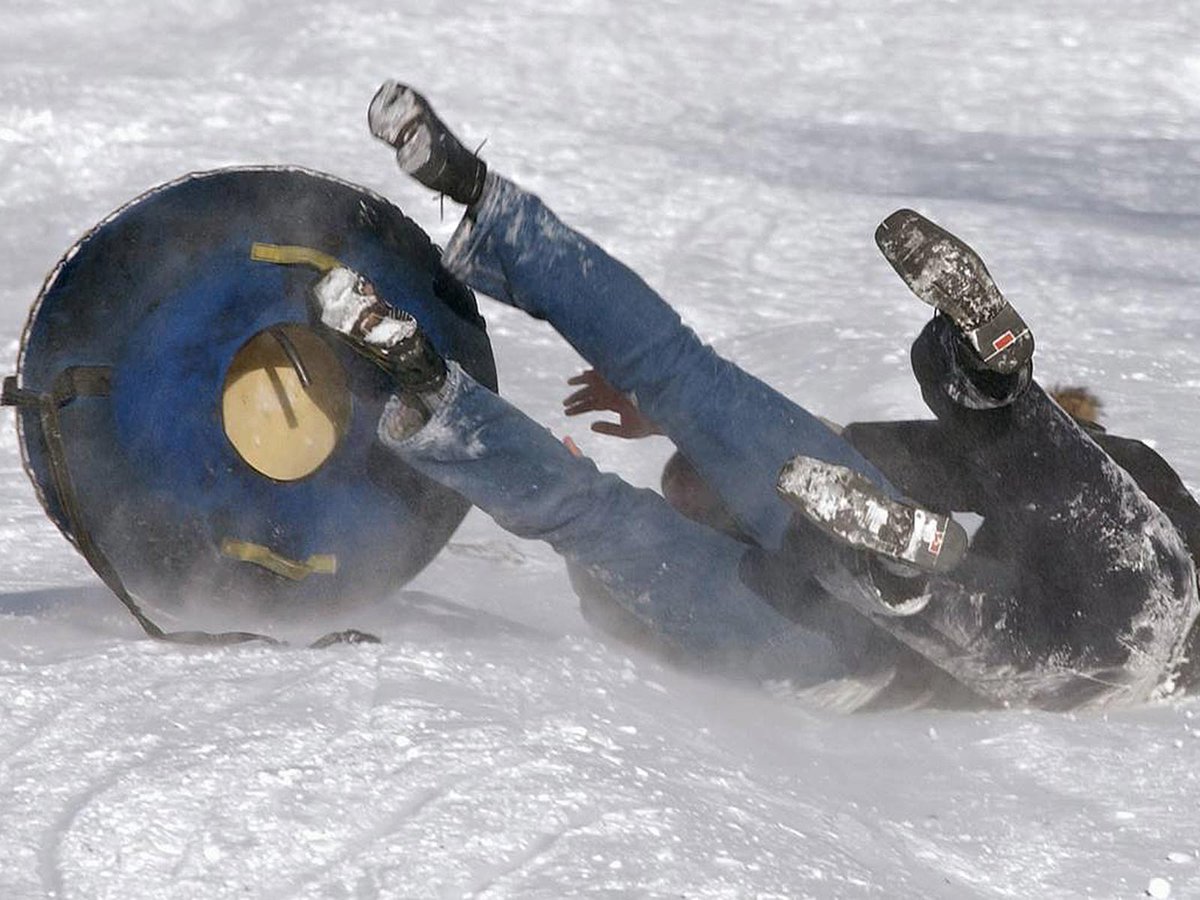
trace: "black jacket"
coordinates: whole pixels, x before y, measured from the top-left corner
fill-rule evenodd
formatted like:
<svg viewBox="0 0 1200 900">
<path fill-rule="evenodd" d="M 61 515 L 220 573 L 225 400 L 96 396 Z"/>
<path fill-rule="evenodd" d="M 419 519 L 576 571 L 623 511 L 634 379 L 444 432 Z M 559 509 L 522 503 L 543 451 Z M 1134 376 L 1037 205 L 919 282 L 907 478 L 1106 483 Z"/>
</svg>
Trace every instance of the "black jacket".
<svg viewBox="0 0 1200 900">
<path fill-rule="evenodd" d="M 969 478 L 956 479 L 955 462 L 943 459 L 946 447 L 952 446 L 938 421 L 856 423 L 846 427 L 842 435 L 913 499 L 936 509 L 964 511 L 972 509 L 972 486 Z M 1113 435 L 1093 423 L 1077 421 L 1081 427 L 1115 463 L 1131 475 L 1141 489 L 1175 525 L 1200 569 L 1200 507 L 1174 470 L 1158 453 L 1141 441 Z M 984 521 L 972 542 L 972 551 L 999 560 L 1019 559 L 1012 536 Z M 1183 688 L 1200 686 L 1200 623 L 1193 626 L 1188 641 L 1187 660 L 1176 675 L 1177 684 Z M 913 659 L 898 653 L 898 667 L 908 673 L 905 681 L 919 684 L 921 666 L 933 666 L 914 652 Z"/>
<path fill-rule="evenodd" d="M 742 577 L 753 590 L 795 622 L 828 635 L 839 648 L 855 686 L 832 682 L 829 701 L 839 705 L 838 691 L 854 697 L 853 707 L 862 711 L 911 707 L 978 708 L 993 705 L 847 604 L 830 596 L 805 570 L 810 548 L 786 548 L 774 554 L 749 545 L 742 566 Z M 910 497 L 933 508 L 961 511 L 972 509 L 970 479 L 954 479 L 955 462 L 943 458 L 949 443 L 935 420 L 904 422 L 855 423 L 845 428 L 844 436 Z M 1171 467 L 1155 451 L 1142 442 L 1108 434 L 1101 427 L 1080 423 L 1094 440 L 1127 472 L 1180 530 L 1194 559 L 1200 560 L 1200 508 Z M 569 569 L 586 620 L 619 639 L 686 665 L 689 661 L 671 652 L 651 631 L 616 602 L 604 585 L 573 565 Z M 1006 534 L 984 522 L 973 539 L 973 549 L 1000 560 L 1011 559 Z M 1178 675 L 1180 687 L 1200 686 L 1200 626 L 1192 627 L 1190 661 Z M 804 541 L 802 530 L 796 528 L 788 541 Z"/>
</svg>

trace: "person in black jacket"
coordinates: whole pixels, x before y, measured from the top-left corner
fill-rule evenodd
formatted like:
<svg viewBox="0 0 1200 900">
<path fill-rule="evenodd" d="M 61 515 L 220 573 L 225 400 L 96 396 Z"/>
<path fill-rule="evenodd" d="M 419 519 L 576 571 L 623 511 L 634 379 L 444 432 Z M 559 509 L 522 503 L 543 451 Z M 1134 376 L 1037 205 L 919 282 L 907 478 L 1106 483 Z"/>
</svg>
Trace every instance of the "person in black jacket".
<svg viewBox="0 0 1200 900">
<path fill-rule="evenodd" d="M 841 434 L 914 501 L 933 508 L 975 513 L 983 517 L 963 565 L 926 585 L 929 605 L 912 617 L 866 619 L 790 567 L 787 554 L 759 554 L 751 572 L 760 593 L 797 620 L 833 634 L 861 677 L 858 691 L 849 692 L 859 709 L 918 704 L 958 706 L 1022 700 L 1057 709 L 1146 693 L 1147 682 L 1186 689 L 1200 683 L 1200 628 L 1196 624 L 1194 560 L 1200 559 L 1200 507 L 1167 462 L 1145 443 L 1108 434 L 1098 421 L 1099 401 L 1084 389 L 1056 389 L 1052 399 L 1033 381 L 1031 365 L 1002 378 L 968 363 L 976 359 L 951 318 L 938 313 L 913 345 L 913 366 L 924 397 L 937 418 L 930 421 L 853 423 Z M 682 513 L 747 541 L 734 518 L 683 455 L 677 452 L 663 470 L 663 494 Z M 630 438 L 657 432 L 635 407 L 592 370 L 570 379 L 579 388 L 563 402 L 568 416 L 605 410 L 618 412 L 619 422 L 593 425 L 597 432 Z M 1169 576 L 1155 583 L 1145 578 L 1144 555 L 1153 544 L 1143 532 L 1162 528 L 1149 516 L 1138 489 L 1170 520 L 1180 552 L 1164 562 Z M 575 579 L 587 618 L 624 639 L 649 644 L 585 579 Z M 974 257 L 972 250 L 938 229 L 937 237 Z M 976 256 L 972 277 L 991 279 Z"/>
</svg>

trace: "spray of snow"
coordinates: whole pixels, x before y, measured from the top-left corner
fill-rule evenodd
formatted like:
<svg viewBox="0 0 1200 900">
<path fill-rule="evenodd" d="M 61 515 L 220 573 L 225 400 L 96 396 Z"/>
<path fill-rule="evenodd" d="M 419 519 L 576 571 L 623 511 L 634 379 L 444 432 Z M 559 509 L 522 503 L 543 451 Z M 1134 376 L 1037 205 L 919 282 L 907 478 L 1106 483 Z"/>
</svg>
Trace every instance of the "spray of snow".
<svg viewBox="0 0 1200 900">
<path fill-rule="evenodd" d="M 81 229 L 150 185 L 232 162 L 299 162 L 387 192 L 443 244 L 455 228 L 363 129 L 363 106 L 382 77 L 396 73 L 457 113 L 462 132 L 492 135 L 484 154 L 668 292 L 697 331 L 769 383 L 839 421 L 924 417 L 905 349 L 926 315 L 871 247 L 872 229 L 902 199 L 974 240 L 1040 337 L 1039 378 L 1088 382 L 1106 397 L 1113 431 L 1152 438 L 1189 484 L 1200 485 L 1194 340 L 1199 331 L 1200 192 L 1196 17 L 1179 4 L 1089 2 L 916 5 L 787 2 L 623 5 L 584 0 L 553 8 L 531 0 L 461 4 L 297 3 L 273 17 L 260 4 L 223 0 L 211 17 L 184 3 L 53 3 L 10 7 L 0 39 L 7 88 L 0 97 L 0 235 L 8 252 L 0 299 L 0 345 L 11 346 L 45 271 Z M 1060 716 L 1030 711 L 896 712 L 844 717 L 813 709 L 821 698 L 771 697 L 695 677 L 602 640 L 583 620 L 559 559 L 473 513 L 447 549 L 413 586 L 357 620 L 387 643 L 326 651 L 176 648 L 145 642 L 43 513 L 21 469 L 15 427 L 0 420 L 3 568 L 0 637 L 0 893 L 7 897 L 567 897 L 1138 897 L 1163 878 L 1176 898 L 1200 896 L 1196 826 L 1200 710 L 1192 699 Z M 563 379 L 580 365 L 572 350 L 524 314 L 484 301 L 506 395 L 556 431 L 580 425 L 558 416 Z M 655 442 L 581 441 L 600 465 L 652 486 L 669 451 Z M 964 634 L 979 608 L 963 598 Z"/>
</svg>

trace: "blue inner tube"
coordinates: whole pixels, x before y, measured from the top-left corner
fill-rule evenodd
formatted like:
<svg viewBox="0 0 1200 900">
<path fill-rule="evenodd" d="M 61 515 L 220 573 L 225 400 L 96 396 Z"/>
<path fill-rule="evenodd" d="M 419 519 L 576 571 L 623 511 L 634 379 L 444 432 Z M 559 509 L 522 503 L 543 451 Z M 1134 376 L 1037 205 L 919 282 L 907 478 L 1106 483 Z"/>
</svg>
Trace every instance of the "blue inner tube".
<svg viewBox="0 0 1200 900">
<path fill-rule="evenodd" d="M 78 519 L 130 590 L 151 605 L 166 609 L 196 595 L 234 605 L 252 604 L 278 616 L 307 612 L 334 602 L 387 593 L 415 576 L 443 546 L 470 506 L 461 497 L 421 477 L 384 450 L 374 434 L 377 418 L 391 390 L 385 374 L 337 340 L 330 341 L 353 399 L 348 427 L 331 455 L 312 475 L 283 482 L 257 472 L 237 453 L 222 424 L 221 391 L 235 354 L 257 334 L 275 325 L 311 323 L 310 291 L 320 274 L 305 266 L 275 265 L 250 258 L 255 242 L 306 247 L 330 255 L 370 279 L 382 297 L 414 315 L 439 351 L 495 390 L 495 363 L 473 293 L 447 275 L 428 236 L 392 204 L 372 192 L 324 174 L 293 168 L 252 167 L 192 174 L 145 193 L 96 226 L 66 254 L 49 277 L 30 314 L 21 345 L 19 377 L 22 389 L 48 393 L 59 374 L 72 365 L 110 368 L 111 395 L 75 399 L 61 409 L 63 441 L 79 512 Z M 72 542 L 79 543 L 54 486 L 45 436 L 36 410 L 19 410 L 21 442 L 26 468 L 50 517 Z M 222 550 L 230 540 L 283 560 L 334 559 L 337 565 L 297 577 Z"/>
</svg>

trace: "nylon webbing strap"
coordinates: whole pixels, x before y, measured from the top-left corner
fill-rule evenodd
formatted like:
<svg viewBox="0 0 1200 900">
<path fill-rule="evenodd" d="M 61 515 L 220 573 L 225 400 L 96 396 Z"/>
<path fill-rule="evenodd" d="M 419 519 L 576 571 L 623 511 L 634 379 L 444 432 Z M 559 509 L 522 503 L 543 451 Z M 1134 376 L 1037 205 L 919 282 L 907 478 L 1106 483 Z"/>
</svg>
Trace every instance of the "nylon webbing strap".
<svg viewBox="0 0 1200 900">
<path fill-rule="evenodd" d="M 340 265 L 338 259 L 321 251 L 309 247 L 293 245 L 278 245 L 260 242 L 254 242 L 251 247 L 250 256 L 252 260 L 284 265 L 307 265 L 323 273 L 327 272 Z"/>
<path fill-rule="evenodd" d="M 125 586 L 116 570 L 92 537 L 84 522 L 68 466 L 60 410 L 79 397 L 108 397 L 111 392 L 111 368 L 104 366 L 73 366 L 65 369 L 56 377 L 48 394 L 19 388 L 16 375 L 4 378 L 0 404 L 38 410 L 53 486 L 73 542 L 104 583 L 123 604 L 149 637 L 159 640 L 190 645 L 229 645 L 257 641 L 284 646 L 283 641 L 261 634 L 240 631 L 216 633 L 197 631 L 166 632 L 148 617 Z M 352 629 L 325 635 L 309 646 L 318 648 L 340 643 L 379 643 L 379 639 L 367 633 Z"/>
</svg>

